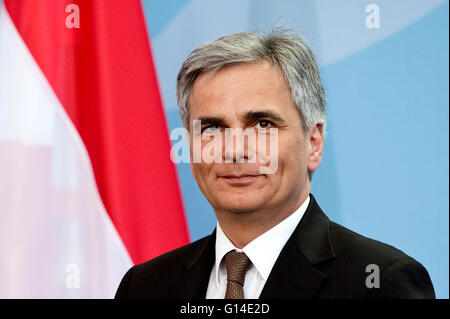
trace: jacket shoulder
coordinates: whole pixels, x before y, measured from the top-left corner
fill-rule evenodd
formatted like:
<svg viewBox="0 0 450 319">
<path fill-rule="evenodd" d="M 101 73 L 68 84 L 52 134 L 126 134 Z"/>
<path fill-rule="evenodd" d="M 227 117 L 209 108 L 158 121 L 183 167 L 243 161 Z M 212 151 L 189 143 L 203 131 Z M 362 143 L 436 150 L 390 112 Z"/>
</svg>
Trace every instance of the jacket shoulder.
<svg viewBox="0 0 450 319">
<path fill-rule="evenodd" d="M 330 222 L 330 232 L 336 257 L 338 271 L 347 282 L 352 281 L 360 282 L 358 291 L 366 293 L 357 293 L 358 296 L 365 295 L 371 298 L 436 298 L 431 280 L 427 271 L 419 262 L 402 251 L 390 245 L 364 236 L 346 228 L 334 222 Z M 370 280 L 377 271 L 379 276 L 378 283 L 378 288 L 373 281 L 372 283 L 376 286 L 369 288 L 366 280 Z"/>
<path fill-rule="evenodd" d="M 191 243 L 170 251 L 152 259 L 142 263 L 134 266 L 136 272 L 141 273 L 139 272 L 145 273 L 159 269 L 165 269 L 170 266 L 175 264 L 179 265 L 193 254 L 195 253 L 204 246 L 211 236 L 209 235 Z"/>
<path fill-rule="evenodd" d="M 171 292 L 161 288 L 169 288 L 168 283 L 177 282 L 183 274 L 183 264 L 191 256 L 203 248 L 211 236 L 210 235 L 201 239 L 163 254 L 159 256 L 130 268 L 123 278 L 115 295 L 115 299 L 138 298 L 164 298 L 169 296 Z M 155 287 L 161 287 L 152 291 Z"/>
<path fill-rule="evenodd" d="M 366 237 L 347 228 L 334 222 L 330 221 L 330 231 L 334 247 L 336 254 L 345 258 L 354 260 L 355 258 L 360 260 L 377 262 L 382 264 L 387 263 L 391 263 L 398 260 L 410 257 L 402 251 L 392 246 L 377 240 Z"/>
</svg>

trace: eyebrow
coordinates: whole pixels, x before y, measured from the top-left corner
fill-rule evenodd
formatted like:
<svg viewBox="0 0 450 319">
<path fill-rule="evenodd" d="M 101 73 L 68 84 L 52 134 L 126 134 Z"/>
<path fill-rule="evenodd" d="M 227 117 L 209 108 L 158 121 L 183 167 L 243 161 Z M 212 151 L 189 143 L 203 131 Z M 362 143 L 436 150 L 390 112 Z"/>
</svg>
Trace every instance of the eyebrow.
<svg viewBox="0 0 450 319">
<path fill-rule="evenodd" d="M 247 123 L 261 119 L 269 119 L 275 122 L 280 125 L 285 125 L 286 122 L 280 115 L 273 111 L 269 110 L 263 110 L 259 111 L 251 111 L 244 113 L 242 117 Z M 226 126 L 226 122 L 223 117 L 207 116 L 201 116 L 195 120 L 201 120 L 201 127 L 212 125 L 222 126 Z"/>
<path fill-rule="evenodd" d="M 221 117 L 215 117 L 203 116 L 196 119 L 197 120 L 201 121 L 201 126 L 211 125 L 224 126 L 225 124 L 225 120 Z"/>
</svg>

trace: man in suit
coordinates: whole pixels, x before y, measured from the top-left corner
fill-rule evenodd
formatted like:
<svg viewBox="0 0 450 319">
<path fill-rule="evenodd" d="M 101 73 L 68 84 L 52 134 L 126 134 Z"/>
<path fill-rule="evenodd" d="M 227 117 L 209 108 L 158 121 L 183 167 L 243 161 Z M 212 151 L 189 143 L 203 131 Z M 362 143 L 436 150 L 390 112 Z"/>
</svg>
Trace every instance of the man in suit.
<svg viewBox="0 0 450 319">
<path fill-rule="evenodd" d="M 196 48 L 185 61 L 178 75 L 177 92 L 180 114 L 185 127 L 190 132 L 191 170 L 201 190 L 212 206 L 217 218 L 217 227 L 211 235 L 142 264 L 132 267 L 124 277 L 116 294 L 116 298 L 435 298 L 434 290 L 426 269 L 417 261 L 391 246 L 366 238 L 330 221 L 322 211 L 310 190 L 310 183 L 314 172 L 321 163 L 326 127 L 325 97 L 314 55 L 301 38 L 294 33 L 279 31 L 266 36 L 252 33 L 240 33 L 229 35 Z M 237 131 L 236 139 L 229 133 L 233 130 Z M 239 132 L 255 133 L 241 136 Z"/>
</svg>

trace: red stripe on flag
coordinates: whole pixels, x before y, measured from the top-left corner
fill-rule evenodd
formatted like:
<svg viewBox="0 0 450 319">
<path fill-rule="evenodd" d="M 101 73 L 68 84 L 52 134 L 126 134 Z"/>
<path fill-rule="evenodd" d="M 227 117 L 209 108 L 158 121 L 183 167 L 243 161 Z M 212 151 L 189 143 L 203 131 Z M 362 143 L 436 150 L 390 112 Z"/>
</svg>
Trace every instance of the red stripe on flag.
<svg viewBox="0 0 450 319">
<path fill-rule="evenodd" d="M 170 145 L 165 117 L 162 105 L 141 5 L 139 0 L 5 0 L 6 7 L 16 27 L 77 129 L 88 151 L 102 200 L 134 263 L 139 263 L 188 242 L 188 233 L 175 168 L 170 159 Z M 66 6 L 70 4 L 77 4 L 80 10 L 80 28 L 66 28 Z"/>
</svg>

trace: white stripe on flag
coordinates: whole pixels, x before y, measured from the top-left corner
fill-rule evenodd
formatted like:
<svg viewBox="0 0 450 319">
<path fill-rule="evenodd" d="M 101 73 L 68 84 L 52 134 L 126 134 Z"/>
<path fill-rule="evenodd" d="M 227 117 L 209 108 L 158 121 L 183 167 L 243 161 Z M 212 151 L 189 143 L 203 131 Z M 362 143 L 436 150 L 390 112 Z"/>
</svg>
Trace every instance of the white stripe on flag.
<svg viewBox="0 0 450 319">
<path fill-rule="evenodd" d="M 0 298 L 112 298 L 125 271 L 133 264 L 101 201 L 87 152 L 79 135 L 41 71 L 22 40 L 3 5 L 0 9 L 0 201 Z"/>
</svg>

